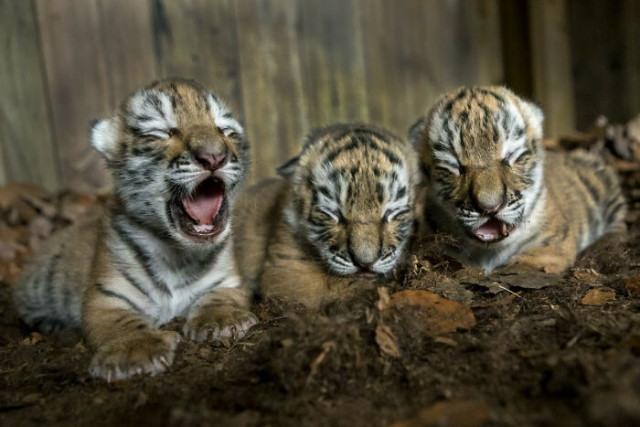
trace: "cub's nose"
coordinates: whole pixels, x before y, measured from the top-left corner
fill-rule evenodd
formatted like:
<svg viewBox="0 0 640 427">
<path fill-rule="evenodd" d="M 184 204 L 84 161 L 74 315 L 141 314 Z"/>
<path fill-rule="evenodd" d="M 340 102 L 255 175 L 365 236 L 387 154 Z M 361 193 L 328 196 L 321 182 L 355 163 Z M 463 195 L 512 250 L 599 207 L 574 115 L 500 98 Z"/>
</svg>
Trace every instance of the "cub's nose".
<svg viewBox="0 0 640 427">
<path fill-rule="evenodd" d="M 495 202 L 485 203 L 484 203 L 479 200 L 478 199 L 477 204 L 477 205 L 480 211 L 485 214 L 492 214 L 496 213 L 501 210 L 503 206 L 503 201 L 501 200 Z"/>
<path fill-rule="evenodd" d="M 223 152 L 203 151 L 198 151 L 195 156 L 196 161 L 205 169 L 213 171 L 219 169 L 225 165 L 228 159 L 227 154 Z"/>
<path fill-rule="evenodd" d="M 371 246 L 362 246 L 364 247 L 354 248 L 350 249 L 350 254 L 352 261 L 356 267 L 363 269 L 370 269 L 375 263 L 378 259 L 378 248 Z"/>
</svg>

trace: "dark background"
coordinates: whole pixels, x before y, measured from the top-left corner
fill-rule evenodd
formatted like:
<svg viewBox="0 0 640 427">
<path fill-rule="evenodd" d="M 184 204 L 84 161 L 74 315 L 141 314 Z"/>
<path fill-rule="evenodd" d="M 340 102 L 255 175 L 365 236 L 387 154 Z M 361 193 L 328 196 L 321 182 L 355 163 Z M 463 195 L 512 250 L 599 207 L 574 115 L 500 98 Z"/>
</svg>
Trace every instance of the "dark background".
<svg viewBox="0 0 640 427">
<path fill-rule="evenodd" d="M 625 122 L 640 112 L 640 2 L 631 0 L 147 0 L 0 0 L 0 183 L 29 180 L 52 190 L 70 187 L 76 190 L 107 189 L 109 184 L 100 159 L 87 143 L 90 120 L 106 115 L 131 91 L 163 75 L 191 77 L 213 88 L 245 122 L 254 148 L 254 180 L 274 174 L 272 169 L 296 152 L 309 129 L 336 121 L 361 120 L 385 126 L 404 137 L 407 127 L 432 104 L 439 94 L 463 84 L 507 84 L 521 94 L 539 102 L 547 112 L 546 134 L 555 136 L 586 129 L 600 113 L 614 122 Z"/>
</svg>

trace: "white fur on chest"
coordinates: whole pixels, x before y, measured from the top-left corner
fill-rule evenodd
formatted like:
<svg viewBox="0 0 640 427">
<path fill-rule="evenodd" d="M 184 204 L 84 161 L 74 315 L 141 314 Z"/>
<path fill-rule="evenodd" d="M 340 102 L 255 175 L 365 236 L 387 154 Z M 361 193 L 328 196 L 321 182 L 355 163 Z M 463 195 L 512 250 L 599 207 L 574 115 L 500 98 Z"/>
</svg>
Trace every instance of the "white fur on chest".
<svg viewBox="0 0 640 427">
<path fill-rule="evenodd" d="M 167 322 L 178 316 L 190 317 L 189 309 L 195 301 L 207 293 L 216 289 L 239 287 L 241 282 L 235 266 L 232 240 L 227 240 L 220 252 L 203 261 L 194 261 L 204 265 L 188 265 L 182 264 L 183 268 L 178 268 L 170 262 L 176 255 L 159 244 L 157 240 L 143 232 L 138 231 L 136 237 L 151 260 L 151 264 L 146 268 L 135 260 L 136 258 L 131 248 L 120 243 L 115 245 L 113 250 L 116 255 L 117 261 L 129 278 L 121 277 L 106 283 L 108 289 L 126 297 L 134 304 L 157 326 Z M 193 277 L 193 268 L 201 273 Z"/>
<path fill-rule="evenodd" d="M 170 295 L 161 293 L 153 306 L 149 307 L 149 313 L 155 320 L 158 325 L 165 323 L 175 317 L 179 316 L 188 317 L 190 307 L 194 301 L 207 292 L 215 289 L 239 287 L 240 283 L 240 279 L 236 272 L 231 253 L 230 248 L 226 247 L 211 264 L 210 268 L 200 277 L 185 285 L 184 284 L 184 278 L 176 272 L 172 272 L 172 279 L 177 279 L 170 288 Z"/>
</svg>

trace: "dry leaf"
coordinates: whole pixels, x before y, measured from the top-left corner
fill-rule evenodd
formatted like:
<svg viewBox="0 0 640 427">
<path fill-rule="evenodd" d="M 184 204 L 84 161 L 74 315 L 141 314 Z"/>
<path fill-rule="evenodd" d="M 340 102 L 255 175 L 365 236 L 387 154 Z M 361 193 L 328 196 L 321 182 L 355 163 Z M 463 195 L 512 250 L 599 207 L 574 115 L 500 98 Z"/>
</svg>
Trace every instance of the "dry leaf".
<svg viewBox="0 0 640 427">
<path fill-rule="evenodd" d="M 630 296 L 635 296 L 640 295 L 640 277 L 632 277 L 634 278 L 627 279 L 625 283 L 625 289 Z"/>
<path fill-rule="evenodd" d="M 321 353 L 313 360 L 310 366 L 310 372 L 306 382 L 309 382 L 311 378 L 315 375 L 319 366 L 325 358 L 330 351 L 335 347 L 335 343 L 333 340 L 323 343 L 322 347 L 323 349 Z"/>
<path fill-rule="evenodd" d="M 448 300 L 441 296 L 428 291 L 418 290 L 405 290 L 392 294 L 389 307 L 396 307 L 401 315 L 408 311 L 405 309 L 409 306 L 415 309 L 408 313 L 411 317 L 410 321 L 416 324 L 416 315 L 419 319 L 421 324 L 424 326 L 423 333 L 430 336 L 435 336 L 457 331 L 459 329 L 469 329 L 476 325 L 475 318 L 470 308 L 457 302 Z"/>
<path fill-rule="evenodd" d="M 524 267 L 517 264 L 500 270 L 500 272 L 491 276 L 496 281 L 502 285 L 506 285 L 526 289 L 540 289 L 560 284 L 563 280 L 561 275 L 539 271 Z"/>
<path fill-rule="evenodd" d="M 593 269 L 578 269 L 573 272 L 573 276 L 581 283 L 591 285 L 599 284 L 601 279 L 601 274 Z"/>
<path fill-rule="evenodd" d="M 30 336 L 26 338 L 21 341 L 21 345 L 27 345 L 25 346 L 34 345 L 43 340 L 43 338 L 41 334 L 37 332 L 32 332 Z"/>
<path fill-rule="evenodd" d="M 380 321 L 376 328 L 375 335 L 375 339 L 381 351 L 386 354 L 390 356 L 395 358 L 400 357 L 400 353 L 396 337 L 393 333 L 390 327 L 386 325 Z"/>
<path fill-rule="evenodd" d="M 444 401 L 438 402 L 427 408 L 422 410 L 415 416 L 411 418 L 391 425 L 393 427 L 412 427 L 435 426 L 442 426 L 471 427 L 483 425 L 489 421 L 489 409 L 484 403 L 472 401 Z"/>
<path fill-rule="evenodd" d="M 613 289 L 606 287 L 599 288 L 595 288 L 589 291 L 585 294 L 581 300 L 582 305 L 592 305 L 596 306 L 603 305 L 610 301 L 615 300 L 615 292 Z"/>
<path fill-rule="evenodd" d="M 458 347 L 458 343 L 454 340 L 448 337 L 442 336 L 437 336 L 433 338 L 434 342 L 449 345 L 454 347 Z"/>
</svg>

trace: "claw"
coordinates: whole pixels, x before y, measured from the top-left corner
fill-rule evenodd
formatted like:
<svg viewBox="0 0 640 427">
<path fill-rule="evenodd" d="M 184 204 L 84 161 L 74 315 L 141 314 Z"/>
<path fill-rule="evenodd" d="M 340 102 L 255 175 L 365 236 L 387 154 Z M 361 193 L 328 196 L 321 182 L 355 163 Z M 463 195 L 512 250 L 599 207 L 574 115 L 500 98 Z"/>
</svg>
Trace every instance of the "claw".
<svg viewBox="0 0 640 427">
<path fill-rule="evenodd" d="M 107 371 L 107 377 L 106 379 L 108 383 L 111 383 L 112 372 L 109 368 Z"/>
</svg>

